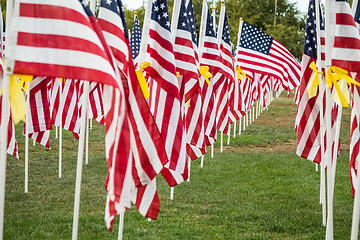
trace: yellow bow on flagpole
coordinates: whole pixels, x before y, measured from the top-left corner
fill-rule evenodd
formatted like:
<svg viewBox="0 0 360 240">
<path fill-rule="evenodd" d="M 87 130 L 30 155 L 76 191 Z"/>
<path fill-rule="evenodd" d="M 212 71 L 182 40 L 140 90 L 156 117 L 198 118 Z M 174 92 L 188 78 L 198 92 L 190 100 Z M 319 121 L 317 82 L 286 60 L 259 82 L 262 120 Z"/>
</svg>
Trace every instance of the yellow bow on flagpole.
<svg viewBox="0 0 360 240">
<path fill-rule="evenodd" d="M 327 70 L 326 75 L 326 82 L 329 88 L 330 88 L 334 85 L 337 94 L 337 98 L 335 98 L 335 100 L 339 105 L 339 101 L 341 103 L 343 107 L 349 107 L 350 98 L 349 96 L 348 85 L 349 87 L 352 83 L 353 84 L 360 87 L 360 84 L 354 80 L 349 76 L 348 75 L 348 71 L 344 69 L 334 66 L 332 66 Z M 344 92 L 345 92 L 345 97 L 342 92 L 338 83 L 339 79 L 340 80 L 342 79 L 348 84 L 346 84 Z"/>
<path fill-rule="evenodd" d="M 146 99 L 148 99 L 150 95 L 147 83 L 144 77 L 142 70 L 150 66 L 152 64 L 148 62 L 143 62 L 140 68 L 141 69 L 139 69 L 135 71 L 139 82 L 139 84 L 145 98 Z"/>
<path fill-rule="evenodd" d="M 203 76 L 205 79 L 208 85 L 210 86 L 210 82 L 209 78 L 213 77 L 213 76 L 209 71 L 209 67 L 207 66 L 200 66 L 200 74 L 203 75 Z"/>
<path fill-rule="evenodd" d="M 241 76 L 242 74 L 245 78 L 250 79 L 245 73 L 245 71 L 244 73 L 240 66 L 237 66 L 236 69 L 238 79 L 241 80 Z"/>
<path fill-rule="evenodd" d="M 12 74 L 11 76 L 10 74 L 9 91 L 9 95 L 10 107 L 14 124 L 16 124 L 21 121 L 26 122 L 26 112 L 27 110 L 26 105 L 25 98 L 17 79 L 19 77 L 21 77 L 21 79 L 27 90 L 28 83 L 32 80 L 33 76 L 25 75 L 16 75 Z"/>
<path fill-rule="evenodd" d="M 319 73 L 323 74 L 321 73 L 323 72 L 319 72 L 314 61 L 312 61 L 309 67 L 313 70 L 313 72 L 307 86 L 307 91 L 310 99 L 316 95 L 317 94 L 317 90 L 320 83 L 319 77 Z"/>
</svg>

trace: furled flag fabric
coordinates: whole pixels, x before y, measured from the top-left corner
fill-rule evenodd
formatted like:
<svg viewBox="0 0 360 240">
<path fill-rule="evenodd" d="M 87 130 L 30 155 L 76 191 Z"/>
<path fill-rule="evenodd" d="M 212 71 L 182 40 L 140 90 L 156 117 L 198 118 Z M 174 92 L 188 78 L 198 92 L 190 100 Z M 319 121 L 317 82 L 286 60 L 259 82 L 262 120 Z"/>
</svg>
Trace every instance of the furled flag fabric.
<svg viewBox="0 0 360 240">
<path fill-rule="evenodd" d="M 48 77 L 35 77 L 29 84 L 29 103 L 30 109 L 29 109 L 27 122 L 28 128 L 28 133 L 30 138 L 34 139 L 42 145 L 50 149 L 50 144 L 49 140 L 50 136 L 50 131 L 52 127 L 50 112 L 50 105 L 48 97 L 48 90 L 47 85 L 52 79 Z M 24 133 L 26 132 L 25 128 L 26 124 L 24 124 Z"/>
<path fill-rule="evenodd" d="M 175 33 L 174 52 L 175 58 L 176 70 L 182 77 L 180 92 L 180 98 L 185 97 L 185 102 L 187 102 L 199 88 L 199 64 L 196 60 L 196 56 L 192 41 L 192 37 L 188 15 L 184 0 L 180 0 L 180 10 L 177 14 L 177 16 L 172 19 L 178 22 L 171 23 L 176 26 L 174 35 Z"/>
<path fill-rule="evenodd" d="M 18 152 L 18 148 L 15 133 L 15 129 L 13 120 L 9 109 L 9 113 L 8 130 L 7 149 L 7 153 L 14 156 L 14 157 L 19 158 Z M 1 121 L 2 110 L 1 112 L 2 105 L 2 96 L 0 96 L 0 123 Z"/>
<path fill-rule="evenodd" d="M 184 174 L 186 159 L 185 126 L 183 120 L 183 116 L 181 109 L 180 88 L 176 74 L 175 59 L 173 49 L 172 36 L 170 30 L 170 20 L 168 14 L 168 10 L 167 1 L 163 0 L 156 0 L 152 2 L 151 17 L 149 24 L 149 42 L 147 48 L 147 52 L 146 61 L 152 64 L 145 70 L 150 78 L 150 94 L 149 105 L 161 134 L 162 138 L 165 143 L 165 148 L 169 161 L 165 166 L 163 170 L 167 169 L 172 170 L 180 174 Z M 170 185 L 179 184 L 169 179 L 163 174 Z"/>
<path fill-rule="evenodd" d="M 132 30 L 130 38 L 130 44 L 131 52 L 134 63 L 135 65 L 138 61 L 138 59 L 137 58 L 139 54 L 141 41 L 142 34 L 141 32 L 140 23 L 136 14 L 135 14 L 133 27 Z"/>
<path fill-rule="evenodd" d="M 203 104 L 203 97 L 201 93 L 203 85 L 206 84 L 203 76 L 199 76 L 199 87 L 196 93 L 191 97 L 189 103 L 189 107 L 185 106 L 186 110 L 185 118 L 186 124 L 186 139 L 187 144 L 186 149 L 189 156 L 192 161 L 205 154 L 205 135 L 203 121 L 203 112 L 202 108 Z M 197 35 L 195 25 L 195 18 L 193 5 L 192 0 L 187 2 L 187 14 L 190 24 L 190 29 L 192 37 L 192 42 L 193 48 L 195 52 L 195 60 L 199 66 L 199 58 L 197 46 Z"/>
<path fill-rule="evenodd" d="M 241 30 L 240 43 L 239 41 L 237 60 L 242 69 L 276 77 L 281 80 L 285 90 L 290 91 L 299 85 L 300 77 L 300 64 L 283 45 L 273 38 L 255 27 L 245 22 L 243 22 Z"/>
<path fill-rule="evenodd" d="M 336 66 L 351 72 L 360 72 L 360 38 L 359 33 L 356 27 L 355 22 L 359 22 L 359 12 L 355 17 L 355 21 L 350 9 L 348 2 L 343 0 L 336 0 L 335 3 L 336 21 L 335 28 L 335 32 L 334 47 L 332 51 L 332 60 L 331 62 L 332 66 Z"/>
<path fill-rule="evenodd" d="M 133 167 L 132 175 L 133 185 L 136 189 L 131 189 L 133 197 L 135 193 L 135 204 L 143 215 L 152 219 L 156 219 L 159 209 L 159 203 L 156 188 L 155 176 L 162 170 L 163 166 L 168 160 L 160 133 L 153 118 L 142 92 L 137 78 L 132 60 L 128 33 L 126 25 L 125 16 L 122 6 L 122 2 L 117 0 L 105 1 L 101 1 L 99 13 L 99 22 L 104 31 L 105 38 L 114 54 L 117 61 L 117 66 L 121 69 L 122 77 L 121 79 L 125 90 L 126 103 L 127 107 L 130 130 L 130 146 L 133 156 L 132 163 Z M 114 216 L 109 216 L 110 220 Z"/>
<path fill-rule="evenodd" d="M 204 130 L 205 128 L 205 139 L 206 145 L 210 145 L 216 141 L 217 134 L 216 125 L 216 117 L 215 96 L 215 92 L 223 80 L 223 73 L 221 59 L 219 50 L 217 42 L 216 34 L 213 27 L 213 19 L 208 8 L 206 0 L 204 0 L 203 5 L 202 12 L 205 17 L 204 21 L 206 25 L 204 31 L 200 32 L 204 36 L 200 36 L 201 42 L 199 42 L 199 47 L 200 65 L 205 67 L 209 67 L 209 71 L 213 76 L 208 83 L 203 84 L 202 88 L 203 102 Z"/>
<path fill-rule="evenodd" d="M 316 63 L 317 57 L 317 46 L 316 19 L 318 17 L 320 18 L 320 30 L 324 32 L 324 26 L 320 8 L 320 16 L 316 16 L 315 7 L 315 0 L 311 0 L 309 3 L 308 14 L 306 25 L 304 45 L 302 60 L 301 67 L 302 65 L 301 80 L 298 92 L 299 103 L 298 103 L 295 127 L 297 134 L 297 154 L 302 157 L 315 162 L 320 163 L 321 159 L 320 150 L 320 112 L 319 103 L 320 99 L 318 99 L 319 92 L 313 97 L 309 99 L 309 95 L 307 89 L 308 84 L 313 71 L 310 67 L 311 62 Z M 321 38 L 321 42 L 324 44 L 324 38 Z"/>
<path fill-rule="evenodd" d="M 360 88 L 356 86 L 355 85 L 352 89 L 352 105 L 351 118 L 350 141 L 350 150 L 349 154 L 350 158 L 350 178 L 352 186 L 352 192 L 353 196 L 355 196 L 355 192 L 358 188 L 356 178 L 357 180 L 357 174 L 359 167 L 360 153 L 359 155 L 360 147 L 360 110 L 359 112 L 360 105 L 359 107 L 360 101 Z"/>
<path fill-rule="evenodd" d="M 224 9 L 223 23 L 218 25 L 223 27 L 222 31 L 218 31 L 219 35 L 221 32 L 221 36 L 217 37 L 221 39 L 219 44 L 220 51 L 221 61 L 223 65 L 223 74 L 225 79 L 221 84 L 217 90 L 215 102 L 216 102 L 216 121 L 218 130 L 227 134 L 228 132 L 229 115 L 230 97 L 230 93 L 229 89 L 235 80 L 234 71 L 234 60 L 232 56 L 231 49 L 230 35 L 227 14 L 226 9 Z M 225 8 L 223 5 L 222 8 Z"/>
<path fill-rule="evenodd" d="M 350 159 L 350 178 L 352 186 L 352 190 L 353 196 L 355 196 L 355 192 L 358 188 L 356 178 L 357 180 L 357 174 L 359 167 L 360 153 L 359 155 L 360 147 L 360 105 L 360 88 L 356 86 L 352 86 L 351 91 L 352 108 L 351 112 L 351 116 L 350 143 L 350 153 L 349 151 Z M 360 5 L 358 0 L 353 1 L 352 10 L 354 17 L 355 23 L 357 27 L 358 32 L 360 32 Z M 360 76 L 357 72 L 355 81 L 360 82 Z"/>
</svg>

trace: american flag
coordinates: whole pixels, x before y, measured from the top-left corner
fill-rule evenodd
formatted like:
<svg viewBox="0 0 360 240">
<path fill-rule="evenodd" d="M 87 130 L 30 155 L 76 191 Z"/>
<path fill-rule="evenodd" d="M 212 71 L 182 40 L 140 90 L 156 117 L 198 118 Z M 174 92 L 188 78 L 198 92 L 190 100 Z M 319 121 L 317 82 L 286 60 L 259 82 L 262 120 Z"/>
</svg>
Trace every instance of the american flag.
<svg viewBox="0 0 360 240">
<path fill-rule="evenodd" d="M 338 67 L 342 68 L 351 72 L 360 72 L 360 40 L 359 33 L 356 27 L 355 22 L 359 22 L 359 11 L 355 11 L 358 13 L 355 16 L 355 21 L 350 9 L 349 5 L 347 1 L 343 1 L 336 0 L 335 5 L 336 19 L 335 32 L 334 47 L 332 51 L 332 59 L 331 64 Z"/>
<path fill-rule="evenodd" d="M 187 153 L 192 161 L 205 154 L 205 138 L 203 122 L 203 114 L 202 109 L 203 101 L 201 93 L 201 88 L 205 82 L 205 80 L 201 75 L 199 78 L 199 87 L 194 95 L 190 99 L 189 103 L 189 107 L 185 106 L 186 111 L 185 115 L 186 129 L 186 147 Z M 190 0 L 187 5 L 187 14 L 189 21 L 190 25 L 190 29 L 192 37 L 192 44 L 195 54 L 195 60 L 199 66 L 199 59 L 197 45 L 197 37 L 195 25 L 195 18 L 193 5 L 192 0 Z M 186 85 L 185 90 L 186 92 Z"/>
<path fill-rule="evenodd" d="M 98 83 L 92 82 L 91 81 L 89 88 L 89 110 L 88 115 L 89 119 L 94 119 L 98 122 L 102 124 L 104 124 L 104 115 L 103 96 L 103 85 Z"/>
<path fill-rule="evenodd" d="M 232 56 L 231 49 L 230 35 L 228 21 L 227 13 L 224 5 L 222 5 L 222 11 L 224 15 L 222 19 L 222 15 L 219 20 L 223 19 L 223 23 L 218 25 L 223 27 L 222 31 L 218 31 L 223 35 L 217 37 L 221 39 L 220 42 L 220 51 L 221 61 L 223 65 L 223 72 L 225 80 L 222 83 L 217 90 L 216 97 L 216 116 L 217 128 L 222 132 L 228 133 L 229 114 L 230 98 L 230 94 L 229 89 L 235 80 L 234 71 L 234 60 Z"/>
<path fill-rule="evenodd" d="M 89 8 L 86 1 L 66 0 L 62 1 L 50 0 L 51 1 L 43 0 L 38 1 L 30 0 L 19 0 L 15 6 L 18 11 L 14 11 L 13 21 L 17 26 L 8 36 L 9 42 L 7 51 L 9 51 L 8 57 L 9 65 L 13 73 L 26 74 L 36 76 L 63 77 L 71 79 L 79 79 L 99 82 L 110 85 L 116 86 L 116 76 L 112 64 L 112 60 L 108 48 L 104 42 L 96 20 Z"/>
<path fill-rule="evenodd" d="M 193 47 L 194 45 L 192 41 L 191 24 L 189 20 L 188 13 L 185 4 L 185 0 L 180 0 L 180 11 L 173 15 L 178 14 L 178 17 L 173 17 L 173 19 L 178 21 L 173 23 L 176 28 L 173 34 L 175 35 L 174 50 L 176 69 L 179 73 L 183 76 L 182 81 L 180 93 L 180 98 L 185 97 L 185 102 L 187 102 L 199 88 L 199 63 L 196 58 L 195 50 Z"/>
<path fill-rule="evenodd" d="M 149 24 L 149 40 L 147 48 L 147 52 L 146 61 L 152 64 L 145 70 L 150 78 L 150 92 L 149 105 L 161 134 L 163 140 L 165 144 L 165 148 L 169 161 L 165 166 L 162 172 L 169 184 L 173 183 L 172 179 L 166 178 L 163 172 L 167 169 L 172 170 L 179 174 L 184 174 L 186 159 L 185 126 L 183 120 L 183 114 L 181 111 L 181 106 L 180 89 L 176 73 L 175 60 L 173 48 L 172 37 L 170 30 L 170 21 L 168 13 L 168 6 L 166 0 L 156 0 L 152 2 L 151 17 Z"/>
<path fill-rule="evenodd" d="M 156 219 L 159 209 L 159 205 L 155 202 L 148 201 L 149 194 L 153 198 L 157 195 L 156 188 L 156 184 L 153 180 L 163 167 L 168 160 L 160 133 L 152 116 L 149 108 L 143 95 L 135 73 L 135 69 L 132 61 L 124 12 L 121 1 L 115 0 L 102 0 L 99 13 L 99 22 L 103 30 L 105 38 L 114 54 L 117 61 L 117 66 L 122 70 L 122 84 L 124 84 L 127 109 L 127 118 L 130 128 L 130 147 L 133 155 L 132 168 L 132 177 L 133 185 L 140 188 L 132 190 L 132 196 L 137 191 L 137 197 L 135 203 L 139 210 L 144 216 Z M 114 212 L 110 212 L 110 216 L 108 216 L 107 225 L 109 225 L 109 220 L 113 219 Z M 147 206 L 147 211 L 139 208 L 139 204 Z M 116 202 L 112 204 L 110 200 L 111 206 L 116 206 Z M 114 24 L 116 29 L 112 28 Z"/>
<path fill-rule="evenodd" d="M 142 34 L 140 26 L 140 23 L 138 19 L 137 14 L 135 14 L 134 18 L 134 22 L 133 27 L 131 32 L 130 41 L 130 46 L 133 60 L 136 65 L 137 62 L 137 58 L 139 54 L 141 41 Z"/>
<path fill-rule="evenodd" d="M 298 62 L 284 46 L 270 36 L 251 25 L 243 21 L 241 32 L 240 40 L 238 48 L 237 60 L 242 69 L 250 71 L 257 72 L 275 77 L 281 79 L 283 85 L 286 90 L 290 91 L 294 88 L 299 85 L 300 77 L 300 65 Z"/>
<path fill-rule="evenodd" d="M 311 63 L 316 61 L 319 56 L 317 56 L 317 42 L 316 19 L 318 17 L 320 18 L 320 29 L 322 33 L 324 30 L 323 20 L 320 7 L 320 16 L 316 15 L 315 6 L 315 0 L 310 0 L 309 5 L 306 24 L 302 63 L 301 80 L 298 92 L 299 103 L 298 103 L 296 120 L 295 124 L 295 128 L 297 132 L 297 155 L 312 161 L 319 163 L 321 162 L 320 145 L 320 111 L 318 95 L 310 99 L 306 88 L 312 74 L 313 70 L 309 67 Z M 323 45 L 325 43 L 324 38 L 320 38 Z M 321 52 L 325 50 L 321 44 Z"/>
<path fill-rule="evenodd" d="M 216 141 L 217 134 L 216 125 L 216 117 L 215 96 L 215 92 L 218 87 L 221 83 L 223 79 L 223 73 L 221 59 L 219 49 L 217 44 L 217 40 L 213 25 L 213 19 L 208 8 L 206 1 L 203 1 L 202 15 L 206 18 L 201 20 L 206 23 L 205 30 L 200 32 L 200 39 L 199 46 L 200 66 L 209 66 L 209 71 L 213 76 L 210 80 L 210 86 L 205 82 L 202 87 L 203 103 L 204 128 L 205 130 L 205 139 L 206 145 L 210 145 Z"/>
<path fill-rule="evenodd" d="M 51 79 L 52 78 L 39 77 L 35 77 L 29 84 L 29 103 L 30 109 L 29 109 L 27 122 L 28 126 L 28 133 L 30 137 L 34 139 L 42 145 L 50 149 L 50 145 L 49 138 L 50 137 L 49 132 L 52 128 L 51 118 L 50 111 L 50 104 L 48 98 L 48 90 L 47 86 Z M 24 125 L 24 134 L 25 132 L 25 124 Z"/>
</svg>

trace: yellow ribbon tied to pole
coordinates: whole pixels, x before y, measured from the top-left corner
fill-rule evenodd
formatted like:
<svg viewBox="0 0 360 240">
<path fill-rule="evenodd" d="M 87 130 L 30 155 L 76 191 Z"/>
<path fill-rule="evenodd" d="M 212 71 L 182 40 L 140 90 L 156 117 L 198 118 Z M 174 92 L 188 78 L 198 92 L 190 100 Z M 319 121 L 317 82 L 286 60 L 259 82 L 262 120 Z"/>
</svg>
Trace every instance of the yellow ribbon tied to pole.
<svg viewBox="0 0 360 240">
<path fill-rule="evenodd" d="M 20 78 L 20 83 L 22 83 L 24 87 L 24 91 L 28 88 L 28 84 L 33 78 L 33 76 L 27 75 L 16 75 L 12 74 L 11 76 L 10 74 L 9 91 L 9 95 L 10 107 L 14 124 L 16 124 L 22 120 L 22 121 L 26 122 L 26 111 L 27 111 L 25 99 L 24 95 L 18 82 L 18 78 Z"/>
<path fill-rule="evenodd" d="M 150 66 L 152 64 L 148 62 L 143 62 L 140 68 L 141 69 L 139 69 L 135 71 L 139 82 L 140 87 L 145 98 L 146 99 L 148 99 L 150 95 L 147 83 L 144 77 L 142 70 Z"/>
<path fill-rule="evenodd" d="M 208 85 L 210 86 L 210 82 L 209 78 L 213 77 L 213 76 L 209 71 L 209 67 L 207 66 L 200 66 L 200 74 L 203 75 L 203 76 L 205 79 Z"/>
<path fill-rule="evenodd" d="M 326 75 L 326 82 L 329 88 L 330 88 L 334 85 L 336 92 L 334 96 L 334 101 L 338 103 L 339 104 L 341 103 L 343 107 L 349 107 L 349 104 L 350 100 L 348 86 L 352 85 L 353 84 L 360 87 L 360 84 L 354 80 L 349 76 L 348 75 L 348 71 L 344 69 L 334 66 L 332 66 L 327 70 Z M 344 93 L 342 92 L 338 83 L 339 80 L 343 79 L 347 84 L 345 86 Z"/>
<path fill-rule="evenodd" d="M 245 78 L 249 79 L 249 78 L 245 73 L 245 71 L 244 73 L 240 66 L 237 66 L 236 69 L 238 79 L 241 80 L 241 76 L 242 74 Z"/>
<path fill-rule="evenodd" d="M 19 82 L 20 88 L 23 88 L 23 92 L 27 92 L 26 91 L 28 87 L 28 84 L 33 80 L 33 76 L 32 75 L 28 75 L 16 74 L 15 77 L 21 80 Z"/>
<path fill-rule="evenodd" d="M 307 86 L 307 91 L 310 99 L 315 96 L 316 96 L 318 87 L 320 83 L 319 77 L 319 73 L 323 74 L 321 73 L 323 72 L 319 72 L 314 61 L 312 61 L 309 67 L 313 70 L 313 72 Z"/>
</svg>

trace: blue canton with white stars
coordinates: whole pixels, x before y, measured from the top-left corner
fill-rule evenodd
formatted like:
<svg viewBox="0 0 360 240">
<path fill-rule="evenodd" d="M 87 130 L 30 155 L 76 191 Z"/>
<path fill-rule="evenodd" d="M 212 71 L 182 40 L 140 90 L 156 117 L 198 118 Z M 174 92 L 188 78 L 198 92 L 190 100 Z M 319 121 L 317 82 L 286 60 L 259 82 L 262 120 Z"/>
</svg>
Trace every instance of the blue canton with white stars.
<svg viewBox="0 0 360 240">
<path fill-rule="evenodd" d="M 305 33 L 303 53 L 316 60 L 317 58 L 317 48 L 316 19 L 315 0 L 310 0 L 309 3 L 308 13 L 307 16 Z M 324 23 L 322 18 L 321 11 L 320 12 L 320 29 L 324 31 Z"/>
<path fill-rule="evenodd" d="M 86 0 L 79 0 L 79 1 L 82 5 L 86 13 L 89 17 L 94 16 L 91 10 L 90 9 L 89 4 L 88 6 L 88 1 Z"/>
<path fill-rule="evenodd" d="M 167 1 L 165 0 L 153 0 L 152 6 L 152 10 L 151 19 L 155 21 L 161 25 L 161 26 L 169 31 L 170 31 L 170 22 L 169 18 Z"/>
<path fill-rule="evenodd" d="M 356 23 L 360 24 L 360 3 L 358 3 L 357 8 L 355 12 L 355 14 L 354 18 L 355 22 L 358 22 Z"/>
<path fill-rule="evenodd" d="M 119 15 L 122 20 L 122 21 L 124 28 L 124 34 L 126 39 L 128 39 L 128 32 L 126 23 L 124 10 L 123 7 L 121 0 L 101 0 L 100 7 L 103 7 Z"/>
<path fill-rule="evenodd" d="M 192 36 L 192 40 L 197 46 L 197 36 L 195 24 L 195 18 L 193 5 L 192 0 L 190 0 L 187 7 L 187 13 L 190 24 L 190 29 Z"/>
<path fill-rule="evenodd" d="M 134 24 L 132 30 L 130 40 L 130 46 L 133 59 L 134 59 L 139 55 L 141 40 L 142 35 L 140 25 L 137 16 L 135 16 Z"/>
<path fill-rule="evenodd" d="M 264 54 L 269 55 L 273 39 L 273 38 L 260 30 L 249 24 L 245 22 L 243 22 L 242 30 L 240 40 L 239 47 L 240 47 L 260 52 Z"/>
<path fill-rule="evenodd" d="M 224 24 L 223 29 L 222 40 L 228 44 L 231 45 L 230 42 L 230 33 L 229 31 L 228 18 L 226 10 L 225 13 Z"/>
<path fill-rule="evenodd" d="M 214 30 L 213 23 L 213 19 L 211 13 L 210 15 L 210 11 L 208 11 L 207 18 L 206 30 L 205 35 L 211 37 L 215 37 L 216 39 L 216 34 Z"/>
<path fill-rule="evenodd" d="M 178 29 L 190 32 L 190 22 L 188 18 L 188 13 L 187 13 L 184 0 L 181 0 L 181 4 L 179 16 L 177 29 Z"/>
</svg>

